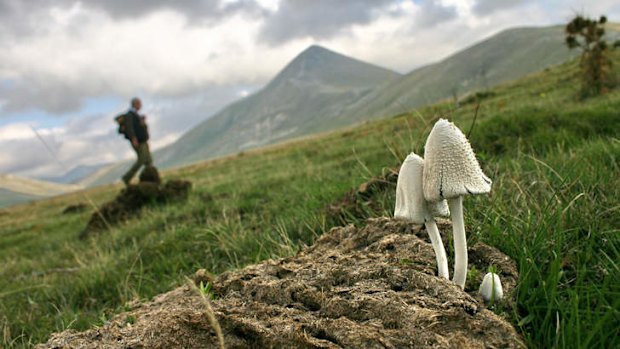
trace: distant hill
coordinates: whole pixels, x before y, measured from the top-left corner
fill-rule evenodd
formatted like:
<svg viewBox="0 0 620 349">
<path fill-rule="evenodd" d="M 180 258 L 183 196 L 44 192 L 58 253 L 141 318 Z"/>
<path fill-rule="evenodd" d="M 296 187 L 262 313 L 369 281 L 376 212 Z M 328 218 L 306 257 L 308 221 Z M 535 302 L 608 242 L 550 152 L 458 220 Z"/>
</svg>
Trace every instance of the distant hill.
<svg viewBox="0 0 620 349">
<path fill-rule="evenodd" d="M 22 202 L 63 194 L 81 189 L 82 187 L 78 185 L 72 185 L 62 184 L 45 181 L 26 178 L 8 174 L 0 174 L 0 207 Z"/>
<path fill-rule="evenodd" d="M 300 54 L 281 71 L 275 78 L 260 91 L 231 105 L 194 128 L 170 146 L 156 153 L 157 162 L 164 167 L 175 166 L 231 153 L 342 126 L 348 123 L 339 118 L 348 105 L 392 81 L 398 79 L 400 75 L 392 71 L 350 58 L 318 46 L 311 46 Z"/>
<path fill-rule="evenodd" d="M 36 200 L 43 198 L 42 196 L 31 195 L 13 192 L 5 189 L 0 188 L 0 208 L 8 206 L 31 201 Z"/>
<path fill-rule="evenodd" d="M 58 183 L 67 184 L 76 184 L 82 180 L 90 176 L 95 173 L 102 168 L 109 166 L 111 164 L 99 164 L 95 165 L 85 165 L 77 166 L 66 173 L 60 176 L 50 177 L 44 177 L 40 178 L 41 180 Z"/>
<path fill-rule="evenodd" d="M 77 185 L 72 185 L 62 184 L 39 180 L 32 179 L 9 174 L 0 174 L 0 189 L 4 189 L 12 192 L 45 197 L 57 195 L 81 189 L 81 186 Z"/>
<path fill-rule="evenodd" d="M 112 183 L 120 180 L 122 175 L 127 171 L 135 159 L 132 160 L 109 164 L 100 168 L 96 171 L 92 173 L 88 176 L 80 180 L 77 184 L 78 184 L 84 187 L 92 187 L 100 185 Z"/>
<path fill-rule="evenodd" d="M 564 43 L 564 26 L 554 26 L 539 28 L 521 28 L 506 30 L 434 64 L 414 70 L 383 89 L 375 91 L 357 102 L 348 113 L 350 120 L 358 120 L 357 115 L 363 115 L 367 118 L 375 118 L 402 113 L 444 99 L 461 97 L 469 92 L 488 88 L 526 75 L 563 62 L 579 54 L 578 50 L 569 50 Z"/>
</svg>

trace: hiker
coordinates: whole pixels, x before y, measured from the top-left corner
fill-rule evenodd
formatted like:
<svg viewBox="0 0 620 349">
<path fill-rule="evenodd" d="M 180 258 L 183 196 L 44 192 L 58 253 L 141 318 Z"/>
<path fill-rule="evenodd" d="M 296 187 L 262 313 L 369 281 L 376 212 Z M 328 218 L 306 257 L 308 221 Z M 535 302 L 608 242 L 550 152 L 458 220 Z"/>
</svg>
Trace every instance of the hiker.
<svg viewBox="0 0 620 349">
<path fill-rule="evenodd" d="M 137 160 L 122 178 L 125 185 L 129 185 L 130 181 L 142 166 L 152 166 L 152 159 L 148 144 L 149 135 L 148 130 L 144 116 L 138 113 L 142 105 L 140 98 L 133 98 L 131 101 L 131 107 L 125 115 L 124 122 L 124 129 L 125 137 L 130 141 L 133 148 L 137 154 Z"/>
</svg>

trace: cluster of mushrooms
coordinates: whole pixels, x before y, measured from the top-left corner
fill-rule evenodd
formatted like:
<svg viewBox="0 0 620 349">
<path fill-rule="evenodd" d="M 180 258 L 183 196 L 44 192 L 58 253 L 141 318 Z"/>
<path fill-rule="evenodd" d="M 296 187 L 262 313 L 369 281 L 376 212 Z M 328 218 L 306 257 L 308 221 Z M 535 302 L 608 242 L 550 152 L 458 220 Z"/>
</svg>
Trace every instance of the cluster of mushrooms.
<svg viewBox="0 0 620 349">
<path fill-rule="evenodd" d="M 395 218 L 407 220 L 415 224 L 424 224 L 428 233 L 436 255 L 438 275 L 449 280 L 448 260 L 445 249 L 434 217 L 450 217 L 452 221 L 454 246 L 454 269 L 453 282 L 464 289 L 467 273 L 467 248 L 462 206 L 463 197 L 467 195 L 487 194 L 490 190 L 492 182 L 482 171 L 469 142 L 461 130 L 452 123 L 444 119 L 439 119 L 429 134 L 424 151 L 424 159 L 414 153 L 409 154 L 401 166 L 398 177 L 396 193 Z M 503 295 L 499 275 L 489 272 L 484 278 L 479 291 L 485 301 L 500 300 Z"/>
</svg>

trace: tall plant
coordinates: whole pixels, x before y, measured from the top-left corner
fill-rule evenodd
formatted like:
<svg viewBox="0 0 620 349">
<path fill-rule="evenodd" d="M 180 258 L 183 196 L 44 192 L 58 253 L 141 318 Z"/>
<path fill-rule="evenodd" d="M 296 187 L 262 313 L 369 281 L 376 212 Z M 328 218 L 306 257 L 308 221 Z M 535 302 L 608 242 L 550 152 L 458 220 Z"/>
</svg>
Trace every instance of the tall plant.
<svg viewBox="0 0 620 349">
<path fill-rule="evenodd" d="M 596 20 L 577 15 L 572 21 L 568 23 L 565 29 L 566 35 L 566 44 L 570 49 L 581 48 L 582 52 L 580 63 L 581 71 L 581 82 L 582 80 L 581 93 L 582 97 L 586 97 L 606 93 L 615 83 L 612 73 L 612 62 L 609 56 L 610 52 L 610 45 L 604 40 L 605 31 L 604 26 L 607 21 L 607 17 L 603 16 Z"/>
</svg>

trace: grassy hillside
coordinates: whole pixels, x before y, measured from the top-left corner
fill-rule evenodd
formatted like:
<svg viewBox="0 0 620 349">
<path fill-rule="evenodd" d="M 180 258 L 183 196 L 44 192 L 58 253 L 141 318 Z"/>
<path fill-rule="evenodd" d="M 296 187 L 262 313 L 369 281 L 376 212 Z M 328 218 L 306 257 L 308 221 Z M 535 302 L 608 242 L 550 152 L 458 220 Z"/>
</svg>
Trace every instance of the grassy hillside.
<svg viewBox="0 0 620 349">
<path fill-rule="evenodd" d="M 327 207 L 359 184 L 399 164 L 410 150 L 422 154 L 426 137 L 435 119 L 444 116 L 456 122 L 469 136 L 487 174 L 494 180 L 492 195 L 465 200 L 465 218 L 469 244 L 479 239 L 495 246 L 516 260 L 522 277 L 516 293 L 517 309 L 497 309 L 519 329 L 530 347 L 605 348 L 620 347 L 620 305 L 620 211 L 620 91 L 584 101 L 577 100 L 576 62 L 572 62 L 503 86 L 473 95 L 455 111 L 453 103 L 439 104 L 410 113 L 327 134 L 219 159 L 164 173 L 166 177 L 193 180 L 195 188 L 188 202 L 145 209 L 140 219 L 134 219 L 87 242 L 76 240 L 91 212 L 60 215 L 65 206 L 86 200 L 80 193 L 0 211 L 0 321 L 2 347 L 24 347 L 46 339 L 51 332 L 68 328 L 83 329 L 99 324 L 132 301 L 146 299 L 183 283 L 183 277 L 201 268 L 217 273 L 268 258 L 293 254 L 339 221 L 327 214 Z M 368 207 L 367 216 L 392 214 L 395 193 L 391 190 L 374 198 L 375 208 Z M 107 186 L 88 191 L 88 198 L 99 205 L 114 196 L 121 186 Z M 350 215 L 348 221 L 362 225 L 364 217 Z M 474 125 L 473 120 L 477 103 L 481 102 Z M 616 68 L 620 66 L 620 56 L 615 56 Z"/>
<path fill-rule="evenodd" d="M 399 113 L 433 103 L 446 98 L 460 98 L 472 91 L 486 88 L 519 78 L 547 67 L 562 63 L 575 56 L 578 52 L 569 50 L 564 43 L 564 26 L 553 26 L 551 27 L 519 28 L 506 30 L 457 53 L 437 63 L 417 69 L 394 82 L 386 88 L 373 93 L 356 103 L 352 115 L 356 115 L 363 111 L 364 115 L 379 117 L 387 112 Z"/>
</svg>

